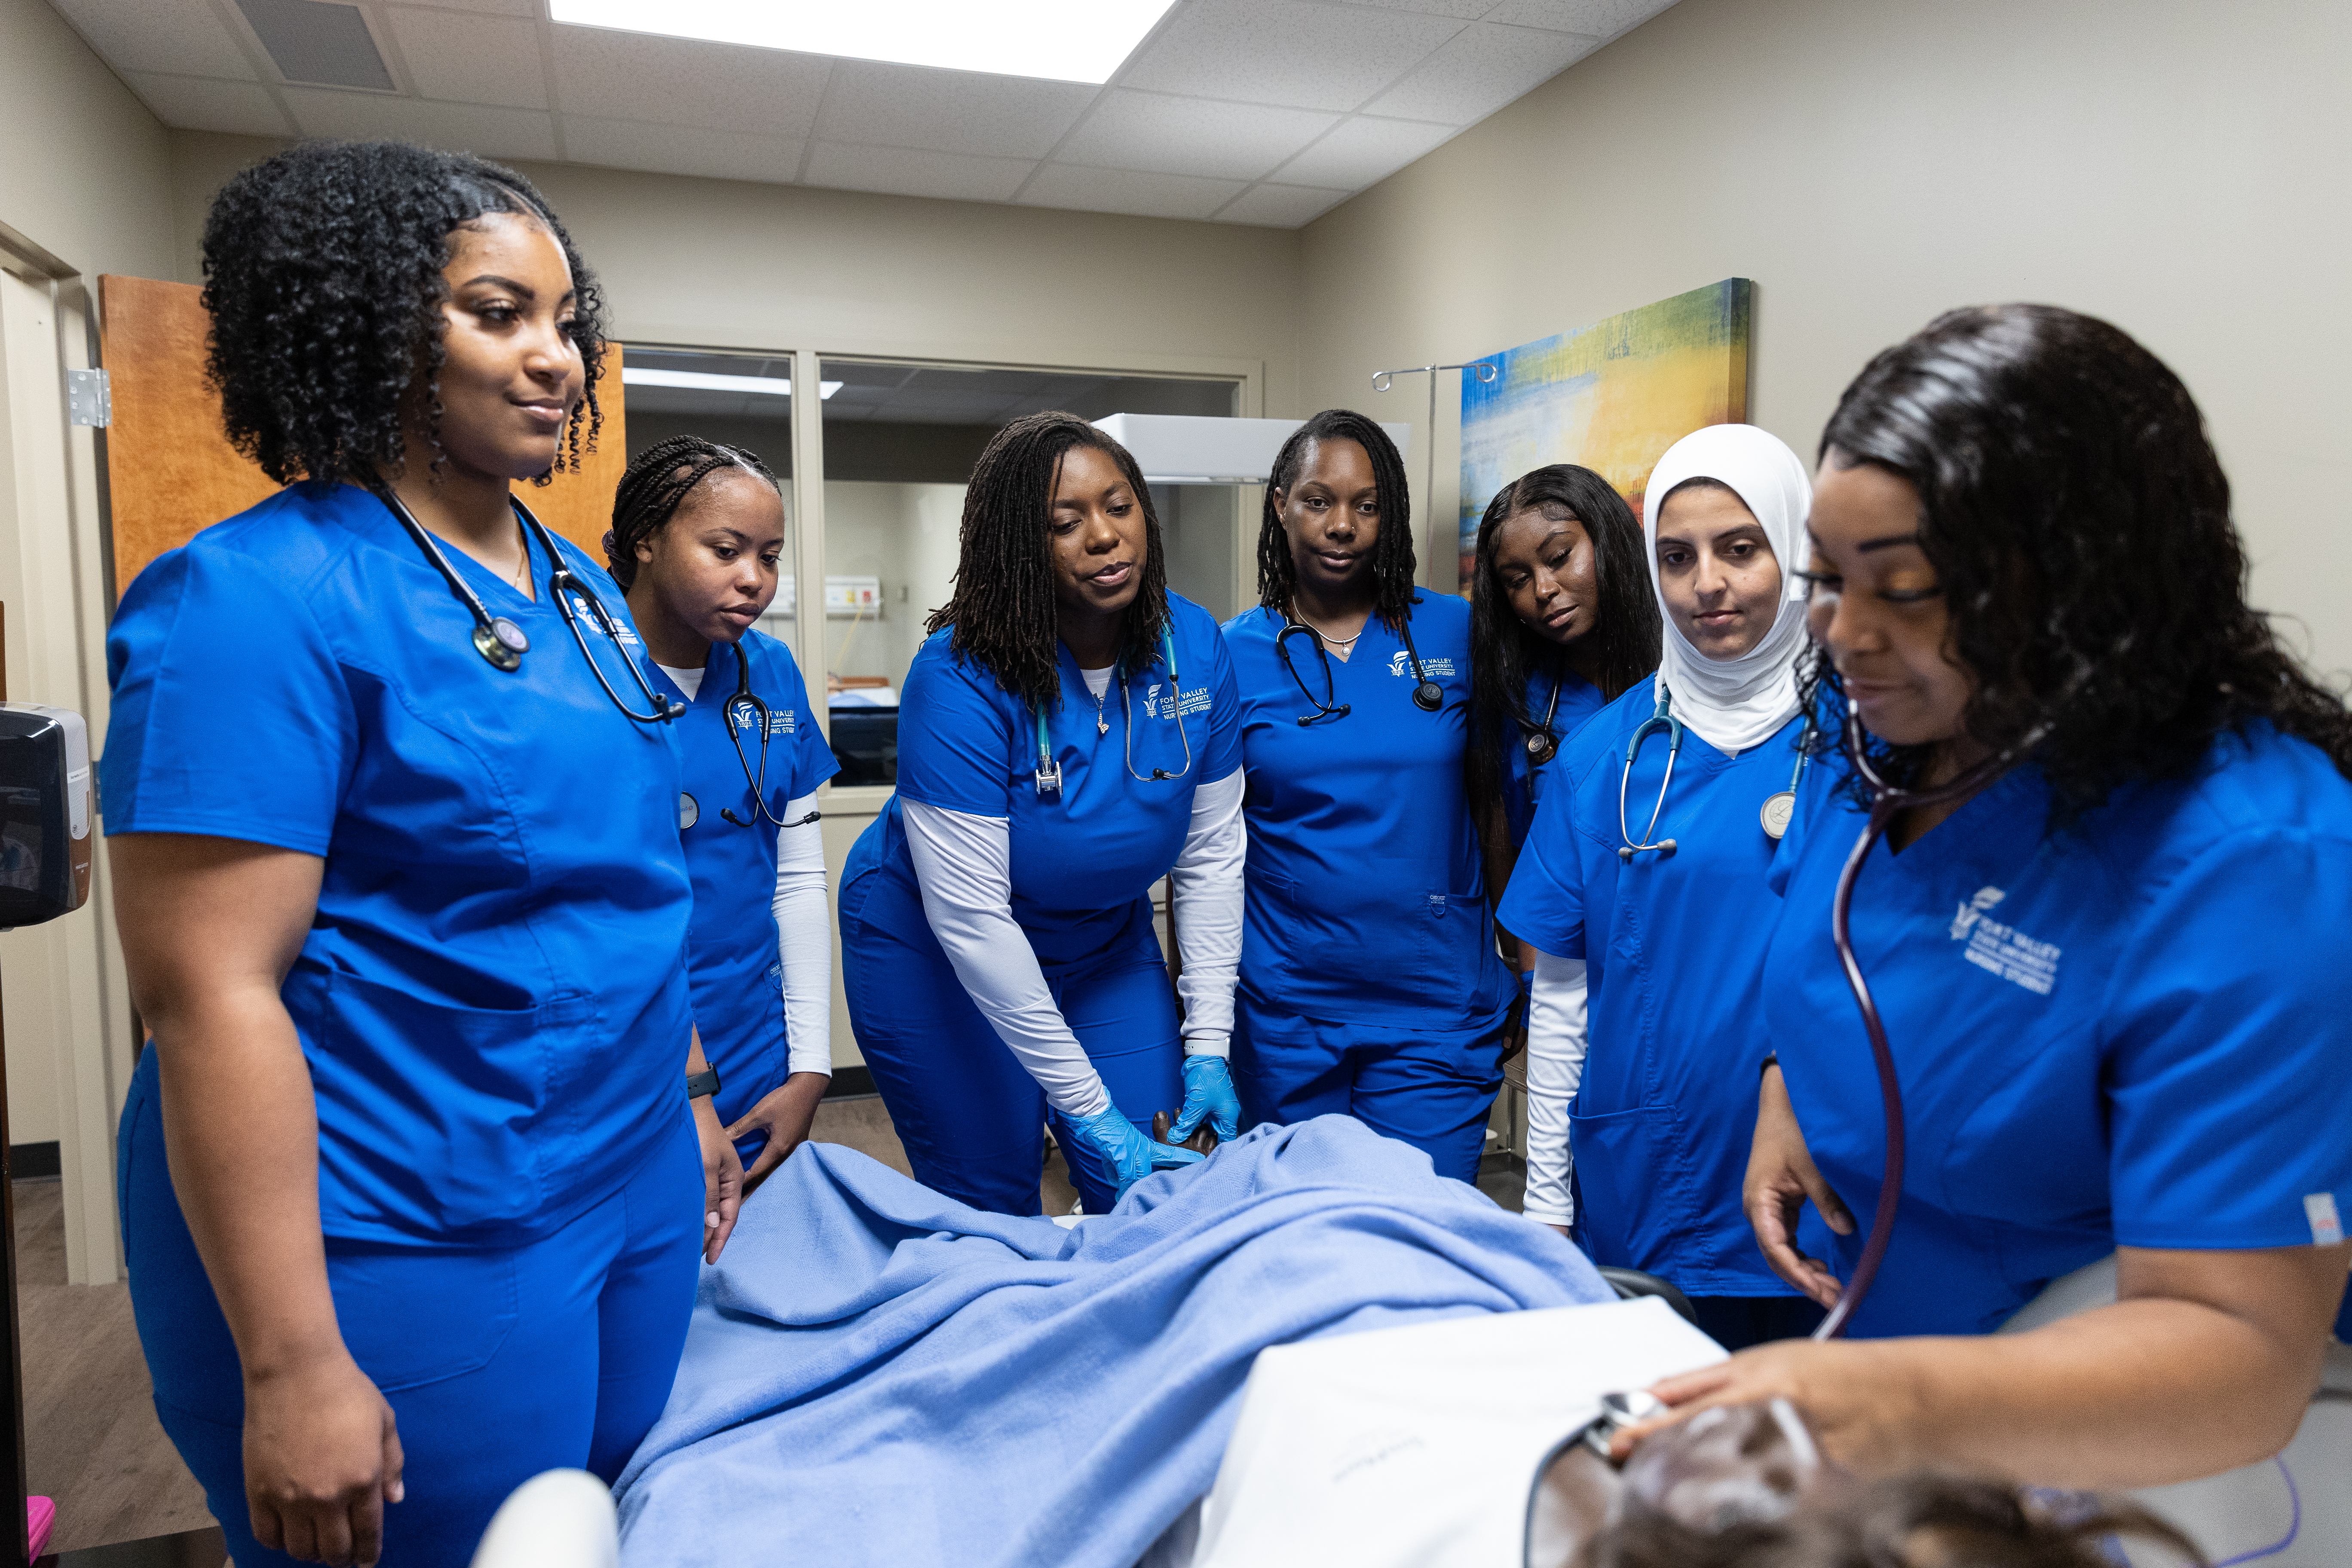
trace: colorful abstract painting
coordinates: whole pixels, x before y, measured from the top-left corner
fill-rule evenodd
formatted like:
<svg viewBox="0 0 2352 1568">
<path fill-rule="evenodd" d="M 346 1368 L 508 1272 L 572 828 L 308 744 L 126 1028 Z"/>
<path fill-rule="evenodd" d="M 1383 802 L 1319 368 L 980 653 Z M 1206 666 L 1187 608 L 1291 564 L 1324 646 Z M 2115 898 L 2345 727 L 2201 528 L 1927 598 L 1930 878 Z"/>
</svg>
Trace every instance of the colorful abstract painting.
<svg viewBox="0 0 2352 1568">
<path fill-rule="evenodd" d="M 1648 475 L 1666 448 L 1688 432 L 1708 425 L 1745 421 L 1753 286 L 1748 279 L 1730 279 L 1485 358 L 1501 368 L 1492 383 L 1464 373 L 1461 397 L 1460 581 L 1465 591 L 1472 576 L 1476 531 L 1486 508 L 1504 484 L 1532 468 L 1561 461 L 1588 467 L 1610 479 L 1640 515 Z"/>
</svg>

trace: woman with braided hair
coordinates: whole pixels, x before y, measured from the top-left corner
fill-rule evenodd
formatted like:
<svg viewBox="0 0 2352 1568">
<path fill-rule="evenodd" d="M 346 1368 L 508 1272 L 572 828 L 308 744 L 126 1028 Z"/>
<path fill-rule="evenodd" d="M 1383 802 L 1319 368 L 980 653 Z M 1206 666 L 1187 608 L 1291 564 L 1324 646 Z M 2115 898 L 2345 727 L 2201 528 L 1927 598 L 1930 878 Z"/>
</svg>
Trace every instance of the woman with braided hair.
<svg viewBox="0 0 2352 1568">
<path fill-rule="evenodd" d="M 1498 955 L 1464 773 L 1471 698 L 1471 608 L 1457 596 L 1418 591 L 1402 458 L 1376 422 L 1337 408 L 1310 418 L 1279 451 L 1267 486 L 1259 546 L 1260 604 L 1223 628 L 1242 692 L 1248 837 L 1246 927 L 1234 1032 L 1234 1074 L 1247 1122 L 1290 1122 L 1342 1112 L 1427 1152 L 1441 1174 L 1475 1179 L 1517 990 Z"/>
<path fill-rule="evenodd" d="M 982 453 L 966 494 L 954 592 L 911 664 L 901 697 L 898 793 L 855 847 L 844 872 L 840 913 L 846 998 L 858 1039 L 919 1180 L 978 1209 L 1038 1214 L 1042 1122 L 1050 1120 L 1087 1214 L 1103 1214 L 1150 1170 L 1200 1158 L 1149 1136 L 1152 1115 L 1182 1102 L 1171 1139 L 1181 1142 L 1205 1121 L 1226 1138 L 1239 1130 L 1225 1058 L 1241 932 L 1241 786 L 1237 696 L 1223 641 L 1208 612 L 1166 589 L 1162 538 L 1139 469 L 1124 447 L 1073 414 L 1043 412 L 1013 421 Z M 1181 963 L 1181 1023 L 1152 921 L 1150 887 L 1172 873 Z"/>
<path fill-rule="evenodd" d="M 688 1092 L 709 1096 L 746 1169 L 745 1188 L 754 1187 L 803 1140 L 830 1079 L 831 949 L 816 789 L 837 772 L 791 650 L 753 626 L 776 594 L 785 521 L 780 483 L 757 455 L 690 435 L 662 440 L 633 461 L 618 489 L 605 552 L 656 668 L 654 687 L 685 710 L 674 727 L 681 767 L 678 826 L 695 894 L 687 957 L 697 1029 L 709 1068 Z"/>
</svg>

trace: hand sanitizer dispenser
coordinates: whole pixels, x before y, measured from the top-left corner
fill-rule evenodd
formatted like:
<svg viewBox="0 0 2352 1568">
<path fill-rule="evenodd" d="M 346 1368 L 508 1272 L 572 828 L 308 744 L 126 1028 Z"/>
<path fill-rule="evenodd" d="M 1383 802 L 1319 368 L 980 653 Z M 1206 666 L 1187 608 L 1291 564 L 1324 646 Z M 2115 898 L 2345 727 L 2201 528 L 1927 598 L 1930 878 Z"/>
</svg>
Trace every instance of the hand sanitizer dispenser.
<svg viewBox="0 0 2352 1568">
<path fill-rule="evenodd" d="M 37 704 L 0 702 L 0 930 L 49 921 L 81 907 L 89 896 L 94 811 L 87 727 L 79 713 Z"/>
</svg>

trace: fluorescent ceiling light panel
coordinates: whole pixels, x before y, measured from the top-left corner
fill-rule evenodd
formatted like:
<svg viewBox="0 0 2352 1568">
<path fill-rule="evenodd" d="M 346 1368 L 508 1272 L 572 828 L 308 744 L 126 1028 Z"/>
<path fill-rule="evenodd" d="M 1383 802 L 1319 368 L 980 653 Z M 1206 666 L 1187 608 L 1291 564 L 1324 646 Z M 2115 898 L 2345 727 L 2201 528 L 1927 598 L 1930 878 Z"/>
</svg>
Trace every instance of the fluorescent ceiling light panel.
<svg viewBox="0 0 2352 1568">
<path fill-rule="evenodd" d="M 1108 80 L 1169 10 L 1174 0 L 550 0 L 553 22 L 814 54 L 1012 76 L 1098 84 Z"/>
<path fill-rule="evenodd" d="M 649 367 L 630 366 L 624 363 L 623 384 L 696 389 L 730 393 L 791 396 L 793 384 L 786 378 L 667 370 Z M 829 399 L 845 384 L 841 381 L 820 381 L 821 399 Z"/>
</svg>

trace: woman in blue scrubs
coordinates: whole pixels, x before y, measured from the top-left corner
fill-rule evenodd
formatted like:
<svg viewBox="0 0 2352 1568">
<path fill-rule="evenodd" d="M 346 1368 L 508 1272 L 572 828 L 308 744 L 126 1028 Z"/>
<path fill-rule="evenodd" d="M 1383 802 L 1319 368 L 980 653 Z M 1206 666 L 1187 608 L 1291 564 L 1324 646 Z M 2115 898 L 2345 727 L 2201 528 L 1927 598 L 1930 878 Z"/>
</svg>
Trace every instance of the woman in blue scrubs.
<svg viewBox="0 0 2352 1568">
<path fill-rule="evenodd" d="M 1535 818 L 1537 807 L 1562 742 L 1614 697 L 1656 668 L 1659 648 L 1658 615 L 1646 568 L 1642 528 L 1615 488 L 1592 470 L 1561 463 L 1533 470 L 1504 486 L 1488 506 L 1476 537 L 1471 603 L 1474 661 L 1469 772 L 1471 804 L 1481 828 L 1489 895 L 1500 900 Z M 1534 953 L 1506 929 L 1501 942 L 1527 998 L 1533 979 Z M 1565 1094 L 1536 1090 L 1548 1105 L 1565 1105 Z"/>
<path fill-rule="evenodd" d="M 2049 306 L 1956 310 L 1874 361 L 1846 391 L 1824 434 L 1811 513 L 1811 616 L 1822 702 L 1852 704 L 1872 768 L 1906 786 L 1962 795 L 1895 813 L 1853 889 L 1850 933 L 1898 1068 L 1907 1147 L 1891 1246 L 1843 1342 L 1764 1345 L 1659 1391 L 1684 1409 L 1785 1394 L 1836 1458 L 1876 1468 L 1930 1464 L 2070 1487 L 2147 1485 L 2211 1474 L 2274 1454 L 2303 1419 L 2352 1260 L 2342 1223 L 2352 1200 L 2352 714 L 2288 654 L 2242 594 L 2248 562 L 2231 517 L 2229 487 L 2187 388 L 2140 344 L 2108 324 Z M 1764 1252 L 1790 1283 L 1834 1301 L 1877 1201 L 1887 1146 L 1873 1053 L 1830 931 L 1837 882 L 1865 821 L 1862 781 L 1834 750 L 1814 766 L 1776 875 L 1786 887 L 1762 990 L 1779 1059 L 1764 1071 L 1748 1201 Z M 1989 1336 L 2050 1279 L 2115 1254 L 2116 1302 L 2024 1332 Z M 1791 1243 L 1794 1215 L 1810 1202 L 1841 1232 L 1822 1262 Z"/>
<path fill-rule="evenodd" d="M 1408 492 L 1400 454 L 1376 423 L 1350 410 L 1327 410 L 1304 424 L 1280 449 L 1267 487 L 1259 546 L 1260 605 L 1223 628 L 1241 692 L 1248 835 L 1246 929 L 1235 1021 L 1234 1073 L 1247 1125 L 1343 1112 L 1426 1152 L 1441 1174 L 1475 1181 L 1516 993 L 1497 952 L 1464 774 L 1471 674 L 1470 606 L 1456 596 L 1416 590 Z"/>
<path fill-rule="evenodd" d="M 746 1169 L 747 1192 L 803 1142 L 830 1080 L 832 950 L 817 787 L 838 773 L 790 648 L 754 627 L 775 595 L 785 531 L 781 485 L 757 455 L 687 435 L 659 442 L 634 460 L 617 489 L 607 558 L 659 676 L 653 684 L 685 710 L 675 724 L 682 776 L 678 825 L 695 893 L 688 956 L 697 1030 L 716 1084 L 712 1101 Z"/>
<path fill-rule="evenodd" d="M 682 952 L 692 899 L 676 831 L 677 765 L 611 579 L 510 503 L 509 484 L 575 458 L 593 431 L 602 327 L 595 281 L 538 195 L 510 170 L 402 144 L 302 144 L 235 177 L 216 200 L 204 236 L 212 363 L 230 437 L 288 489 L 158 559 L 128 587 L 109 637 L 112 715 L 101 767 L 121 934 L 134 1000 L 153 1037 L 132 1079 L 119 1133 L 120 1194 L 135 1312 L 163 1424 L 200 1482 L 239 1568 L 299 1561 L 464 1564 L 497 1504 L 523 1479 L 558 1466 L 614 1477 L 667 1400 L 704 1254 L 724 1240 L 740 1173 L 707 1099 L 689 1102 L 690 1018 Z"/>
<path fill-rule="evenodd" d="M 1103 1214 L 1150 1170 L 1200 1158 L 1149 1136 L 1153 1114 L 1181 1105 L 1173 1137 L 1180 1142 L 1206 1120 L 1224 1138 L 1239 1131 L 1227 1057 L 1241 919 L 1241 781 L 1234 675 L 1212 617 L 1165 586 L 1164 545 L 1140 472 L 1126 449 L 1074 415 L 1046 412 L 1013 421 L 982 452 L 966 495 L 954 594 L 910 666 L 901 699 L 898 790 L 845 865 L 840 906 L 845 989 L 854 1029 L 919 1180 L 976 1208 L 1038 1214 L 1043 1124 L 1049 1119 L 1087 1214 Z M 1173 995 L 1151 915 L 1151 886 L 1171 874 L 1182 975 Z"/>
<path fill-rule="evenodd" d="M 1757 1248 L 1741 1205 L 1755 1077 L 1769 1052 L 1759 973 L 1779 901 L 1767 881 L 1801 756 L 1797 667 L 1806 647 L 1799 577 L 1811 485 L 1801 460 L 1775 437 L 1749 425 L 1703 427 L 1669 447 L 1648 479 L 1645 529 L 1665 640 L 1657 676 L 1631 689 L 1570 740 L 1559 762 L 1563 786 L 1548 795 L 1503 903 L 1502 921 L 1538 952 L 1529 1046 L 1528 1214 L 1565 1229 L 1573 1222 L 1597 1263 L 1639 1268 L 1670 1279 L 1692 1298 L 1701 1327 L 1729 1349 L 1810 1331 L 1822 1310 L 1774 1276 Z"/>
</svg>

